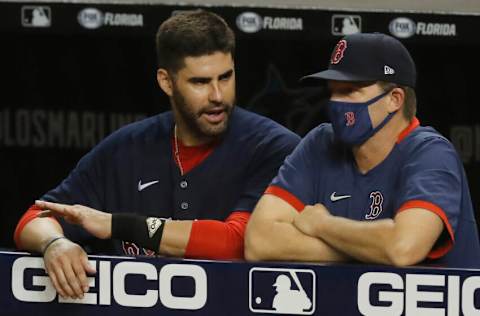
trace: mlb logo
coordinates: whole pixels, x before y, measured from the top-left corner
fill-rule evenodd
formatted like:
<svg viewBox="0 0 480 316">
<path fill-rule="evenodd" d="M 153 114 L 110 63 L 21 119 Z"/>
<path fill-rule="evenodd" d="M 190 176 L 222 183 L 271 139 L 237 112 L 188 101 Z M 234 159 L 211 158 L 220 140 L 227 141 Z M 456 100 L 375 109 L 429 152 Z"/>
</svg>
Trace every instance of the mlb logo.
<svg viewBox="0 0 480 316">
<path fill-rule="evenodd" d="M 357 15 L 332 15 L 332 34 L 336 36 L 343 36 L 358 33 L 362 31 L 361 22 L 361 16 Z"/>
<path fill-rule="evenodd" d="M 22 26 L 27 27 L 51 27 L 51 11 L 50 7 L 46 6 L 23 6 L 21 10 Z"/>
<path fill-rule="evenodd" d="M 249 270 L 249 307 L 251 312 L 258 313 L 282 314 L 295 315 L 311 315 L 315 312 L 316 302 L 316 276 L 313 270 L 307 269 L 266 268 L 255 267 Z"/>
</svg>

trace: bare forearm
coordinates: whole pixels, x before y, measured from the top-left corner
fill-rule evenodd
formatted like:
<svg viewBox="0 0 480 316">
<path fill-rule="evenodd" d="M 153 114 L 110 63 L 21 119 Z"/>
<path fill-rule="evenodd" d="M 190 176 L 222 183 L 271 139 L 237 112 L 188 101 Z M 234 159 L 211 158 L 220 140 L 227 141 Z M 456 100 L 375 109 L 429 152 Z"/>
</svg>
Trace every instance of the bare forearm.
<svg viewBox="0 0 480 316">
<path fill-rule="evenodd" d="M 50 218 L 36 218 L 29 222 L 23 229 L 20 236 L 20 241 L 23 250 L 31 251 L 36 252 L 42 252 L 43 248 L 48 241 L 52 238 L 58 236 L 63 235 L 63 230 L 59 224 L 54 220 Z"/>
<path fill-rule="evenodd" d="M 324 240 L 329 244 L 337 249 L 340 249 L 354 258 L 364 262 L 380 263 L 385 264 L 394 264 L 394 259 L 391 254 L 394 250 L 395 244 L 394 242 L 396 233 L 394 220 L 388 219 L 384 219 L 371 222 L 355 221 L 341 217 L 331 216 L 327 216 L 322 219 L 319 230 L 317 230 L 316 236 Z"/>
<path fill-rule="evenodd" d="M 416 264 L 425 259 L 440 236 L 444 227 L 442 219 L 434 212 L 420 208 L 411 208 L 398 213 L 394 219 L 382 219 L 370 221 L 358 221 L 342 217 L 331 215 L 322 203 L 311 206 L 306 206 L 302 212 L 294 221 L 294 226 L 307 235 L 319 238 L 334 248 L 354 258 L 364 262 L 380 263 L 401 266 Z"/>
<path fill-rule="evenodd" d="M 193 221 L 176 221 L 174 220 L 165 222 L 165 226 L 160 244 L 159 253 L 167 256 L 184 257 L 186 248 L 187 248 Z"/>
<path fill-rule="evenodd" d="M 307 235 L 294 226 L 294 223 L 299 214 L 296 209 L 282 199 L 270 194 L 265 194 L 259 201 L 247 227 L 245 242 L 245 258 L 249 260 L 283 260 L 306 261 L 345 261 L 350 259 L 340 252 L 331 247 L 320 239 Z"/>
<path fill-rule="evenodd" d="M 329 261 L 340 262 L 350 260 L 347 256 L 331 247 L 320 239 L 306 235 L 301 232 L 289 222 L 275 222 L 268 224 L 272 226 L 262 231 L 268 232 L 268 236 L 261 233 L 252 232 L 246 240 L 246 258 L 250 260 L 269 260 L 302 261 Z"/>
</svg>

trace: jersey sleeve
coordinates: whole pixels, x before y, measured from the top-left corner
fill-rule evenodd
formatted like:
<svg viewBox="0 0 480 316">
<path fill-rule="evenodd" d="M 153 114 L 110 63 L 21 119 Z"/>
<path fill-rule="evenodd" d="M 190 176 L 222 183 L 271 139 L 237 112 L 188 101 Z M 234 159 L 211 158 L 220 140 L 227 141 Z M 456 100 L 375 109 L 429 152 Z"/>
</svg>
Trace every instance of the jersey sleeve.
<svg viewBox="0 0 480 316">
<path fill-rule="evenodd" d="M 96 151 L 92 151 L 86 155 L 79 161 L 77 165 L 63 181 L 55 188 L 44 195 L 42 199 L 49 201 L 68 204 L 80 204 L 89 206 L 94 208 L 98 208 L 102 206 L 102 171 L 102 167 L 99 161 L 98 152 Z"/>
<path fill-rule="evenodd" d="M 14 241 L 16 246 L 18 250 L 23 250 L 23 245 L 21 244 L 20 237 L 23 230 L 28 223 L 35 219 L 42 210 L 34 204 L 25 212 L 18 222 L 14 232 Z M 59 222 L 58 221 L 55 217 L 51 216 L 47 217 L 45 218 L 55 221 Z"/>
<path fill-rule="evenodd" d="M 277 175 L 273 180 L 265 193 L 274 195 L 284 200 L 291 205 L 298 211 L 303 210 L 304 206 L 315 203 L 315 190 L 316 186 L 315 175 L 320 162 L 316 160 L 315 150 L 317 142 L 317 130 L 313 130 L 304 138 L 291 154 L 286 158 Z"/>
<path fill-rule="evenodd" d="M 104 164 L 102 163 L 101 150 L 97 146 L 80 160 L 77 165 L 63 181 L 55 188 L 45 194 L 40 199 L 57 203 L 70 204 L 79 204 L 91 207 L 95 209 L 103 210 L 103 199 L 104 191 L 103 180 Z M 63 229 L 66 236 L 73 241 L 81 243 L 92 237 L 77 225 L 73 225 L 60 218 L 59 222 Z"/>
<path fill-rule="evenodd" d="M 291 153 L 301 139 L 295 134 L 289 132 L 282 135 L 278 135 L 269 141 L 265 142 L 258 146 L 250 167 L 248 169 L 248 176 L 243 190 L 237 202 L 233 211 L 245 211 L 252 212 L 256 204 L 273 178 L 277 173 L 279 168 L 285 159 L 285 157 Z"/>
<path fill-rule="evenodd" d="M 413 208 L 422 208 L 437 214 L 442 220 L 444 224 L 444 232 L 429 255 L 429 258 L 434 259 L 442 256 L 448 252 L 452 246 L 455 240 L 455 232 L 458 223 L 461 210 L 462 188 L 462 180 L 463 168 L 454 148 L 447 140 L 439 136 L 426 139 L 413 154 L 409 156 L 408 160 L 401 172 L 402 176 L 400 182 L 399 203 L 398 212 L 404 211 Z"/>
<path fill-rule="evenodd" d="M 193 222 L 189 240 L 185 252 L 185 258 L 214 259 L 243 259 L 244 255 L 244 238 L 245 230 L 250 214 L 249 212 L 236 211 L 231 213 L 225 221 L 209 220 L 198 220 Z"/>
</svg>

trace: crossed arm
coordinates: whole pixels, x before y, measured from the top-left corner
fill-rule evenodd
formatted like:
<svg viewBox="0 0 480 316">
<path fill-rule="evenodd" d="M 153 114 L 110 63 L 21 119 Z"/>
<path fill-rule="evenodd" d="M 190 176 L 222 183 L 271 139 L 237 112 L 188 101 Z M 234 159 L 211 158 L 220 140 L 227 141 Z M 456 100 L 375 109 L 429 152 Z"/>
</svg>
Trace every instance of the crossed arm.
<svg viewBox="0 0 480 316">
<path fill-rule="evenodd" d="M 259 201 L 248 223 L 245 238 L 245 258 L 248 260 L 271 260 L 294 261 L 346 261 L 350 259 L 346 254 L 337 250 L 326 243 L 321 239 L 304 233 L 295 226 L 295 221 L 300 215 L 294 207 L 276 196 L 269 194 L 265 194 Z"/>
<path fill-rule="evenodd" d="M 440 217 L 431 211 L 420 208 L 407 209 L 397 214 L 394 219 L 384 219 L 372 221 L 357 221 L 331 215 L 323 205 L 307 206 L 301 213 L 297 213 L 295 209 L 283 200 L 273 195 L 264 195 L 257 206 L 247 227 L 245 247 L 245 257 L 250 260 L 285 260 L 318 261 L 344 261 L 351 258 L 364 262 L 387 264 L 400 266 L 415 264 L 425 259 L 444 229 L 443 223 Z"/>
</svg>

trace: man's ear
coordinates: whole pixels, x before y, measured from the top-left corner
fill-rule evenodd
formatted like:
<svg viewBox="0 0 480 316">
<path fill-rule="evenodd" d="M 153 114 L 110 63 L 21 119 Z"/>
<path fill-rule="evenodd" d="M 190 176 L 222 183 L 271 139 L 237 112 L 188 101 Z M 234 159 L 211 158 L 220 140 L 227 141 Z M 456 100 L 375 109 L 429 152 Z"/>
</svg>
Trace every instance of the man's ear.
<svg viewBox="0 0 480 316">
<path fill-rule="evenodd" d="M 391 101 L 393 101 L 389 103 L 389 109 L 388 109 L 390 113 L 398 110 L 401 109 L 404 104 L 405 98 L 405 93 L 404 89 L 397 87 L 392 90 L 391 95 Z"/>
<path fill-rule="evenodd" d="M 160 67 L 157 71 L 157 81 L 161 89 L 170 97 L 172 96 L 172 92 L 173 88 L 172 89 L 173 83 L 173 79 L 169 74 L 167 70 Z"/>
</svg>

